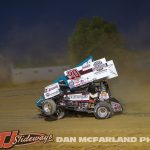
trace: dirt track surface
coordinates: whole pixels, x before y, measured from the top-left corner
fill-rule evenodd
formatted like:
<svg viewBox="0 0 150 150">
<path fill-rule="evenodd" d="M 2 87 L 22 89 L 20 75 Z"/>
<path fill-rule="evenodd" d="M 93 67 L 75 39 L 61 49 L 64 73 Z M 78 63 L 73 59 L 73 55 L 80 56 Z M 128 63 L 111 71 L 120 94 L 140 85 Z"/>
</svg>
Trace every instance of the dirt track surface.
<svg viewBox="0 0 150 150">
<path fill-rule="evenodd" d="M 76 117 L 67 117 L 63 119 L 56 121 L 46 121 L 38 116 L 38 112 L 35 106 L 35 101 L 41 94 L 46 83 L 31 84 L 25 85 L 6 87 L 0 89 L 0 130 L 1 132 L 5 131 L 18 130 L 22 133 L 45 133 L 47 134 L 52 133 L 54 136 L 54 141 L 56 136 L 63 137 L 65 136 L 74 137 L 84 136 L 89 137 L 116 137 L 120 136 L 127 137 L 150 137 L 150 84 L 149 79 L 145 79 L 139 82 L 137 78 L 128 78 L 128 79 L 124 77 L 123 79 L 115 79 L 110 83 L 113 95 L 120 100 L 123 104 L 125 110 L 123 114 L 114 116 L 112 118 L 104 120 L 98 120 L 93 117 Z M 40 143 L 18 147 L 14 147 L 13 149 L 26 149 L 30 150 L 35 149 L 43 149 L 55 150 L 53 149 L 70 150 L 78 149 L 87 150 L 101 149 L 106 150 L 122 150 L 126 149 L 131 150 L 137 149 L 135 150 L 149 150 L 150 144 L 145 142 L 143 143 L 136 142 L 138 143 L 55 143 L 55 142 L 44 144 L 40 142 Z"/>
</svg>

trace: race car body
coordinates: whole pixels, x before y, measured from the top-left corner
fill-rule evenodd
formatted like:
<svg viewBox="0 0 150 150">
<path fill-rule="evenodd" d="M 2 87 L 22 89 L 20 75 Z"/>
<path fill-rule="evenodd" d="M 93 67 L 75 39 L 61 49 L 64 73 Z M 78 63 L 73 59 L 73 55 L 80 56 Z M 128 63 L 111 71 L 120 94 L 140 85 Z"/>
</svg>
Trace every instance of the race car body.
<svg viewBox="0 0 150 150">
<path fill-rule="evenodd" d="M 41 112 L 44 116 L 49 116 L 47 117 L 56 116 L 58 120 L 59 119 L 63 118 L 65 115 L 65 111 L 67 110 L 71 110 L 79 112 L 85 112 L 94 114 L 96 118 L 100 119 L 109 118 L 114 114 L 123 111 L 123 109 L 119 101 L 112 97 L 110 92 L 109 87 L 106 81 L 108 79 L 110 79 L 118 76 L 115 66 L 112 60 L 107 62 L 105 58 L 103 58 L 95 61 L 94 62 L 92 57 L 90 56 L 74 68 L 64 71 L 64 75 L 55 80 L 54 83 L 46 87 L 42 96 L 36 102 L 37 107 L 40 108 Z"/>
</svg>

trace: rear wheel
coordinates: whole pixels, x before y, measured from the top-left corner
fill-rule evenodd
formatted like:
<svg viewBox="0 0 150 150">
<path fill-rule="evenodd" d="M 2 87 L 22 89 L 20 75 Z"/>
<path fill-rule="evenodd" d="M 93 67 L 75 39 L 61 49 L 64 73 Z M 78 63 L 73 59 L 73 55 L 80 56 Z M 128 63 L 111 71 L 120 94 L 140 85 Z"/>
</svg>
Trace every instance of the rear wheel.
<svg viewBox="0 0 150 150">
<path fill-rule="evenodd" d="M 110 104 L 106 102 L 101 102 L 97 104 L 94 109 L 94 114 L 97 119 L 103 119 L 110 118 L 111 117 L 113 112 Z"/>
</svg>

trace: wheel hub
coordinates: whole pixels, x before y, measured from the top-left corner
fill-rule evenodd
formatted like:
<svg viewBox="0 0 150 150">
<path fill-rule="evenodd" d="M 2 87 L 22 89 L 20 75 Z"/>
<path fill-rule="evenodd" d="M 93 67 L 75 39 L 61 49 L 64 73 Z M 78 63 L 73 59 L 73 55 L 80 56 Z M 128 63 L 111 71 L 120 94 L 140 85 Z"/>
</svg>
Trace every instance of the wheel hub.
<svg viewBox="0 0 150 150">
<path fill-rule="evenodd" d="M 46 113 L 47 113 L 51 112 L 52 108 L 51 105 L 50 105 L 47 103 L 45 103 L 43 108 Z"/>
<path fill-rule="evenodd" d="M 103 118 L 105 118 L 107 116 L 108 112 L 107 108 L 103 107 L 102 107 L 98 108 L 97 112 L 98 110 L 98 115 Z"/>
</svg>

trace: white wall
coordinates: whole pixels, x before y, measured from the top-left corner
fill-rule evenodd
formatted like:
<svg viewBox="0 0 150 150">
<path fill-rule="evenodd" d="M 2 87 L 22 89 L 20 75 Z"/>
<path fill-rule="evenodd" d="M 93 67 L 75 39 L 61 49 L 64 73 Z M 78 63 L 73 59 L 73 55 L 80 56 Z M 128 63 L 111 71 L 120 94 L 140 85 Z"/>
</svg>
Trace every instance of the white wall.
<svg viewBox="0 0 150 150">
<path fill-rule="evenodd" d="M 19 68 L 11 68 L 11 78 L 13 83 L 25 83 L 35 81 L 49 80 L 53 80 L 60 76 L 61 74 L 62 76 L 64 71 L 69 69 L 71 67 L 67 66 L 55 66 L 53 67 L 47 67 L 31 68 L 27 68 L 23 69 Z"/>
</svg>

